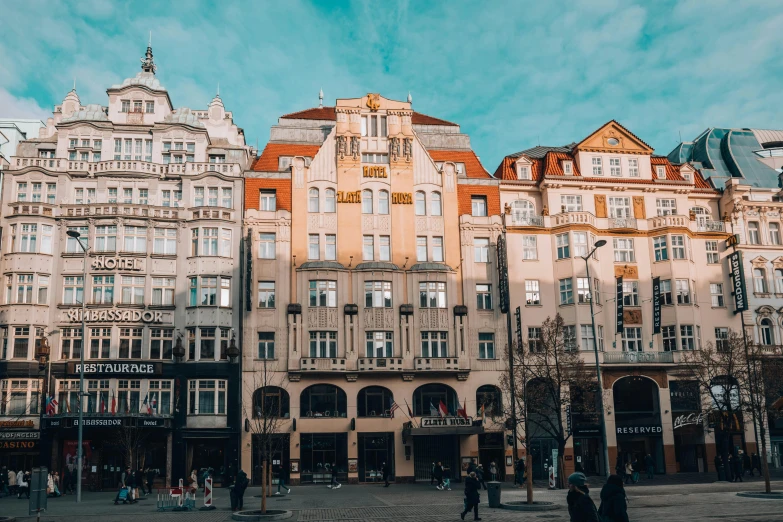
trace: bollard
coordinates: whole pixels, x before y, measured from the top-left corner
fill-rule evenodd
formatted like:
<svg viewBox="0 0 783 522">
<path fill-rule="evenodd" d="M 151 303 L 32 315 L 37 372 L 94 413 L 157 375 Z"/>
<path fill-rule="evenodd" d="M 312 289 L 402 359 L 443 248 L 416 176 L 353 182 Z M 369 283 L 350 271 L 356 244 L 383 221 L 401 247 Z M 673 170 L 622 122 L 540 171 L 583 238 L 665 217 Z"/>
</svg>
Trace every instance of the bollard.
<svg viewBox="0 0 783 522">
<path fill-rule="evenodd" d="M 213 504 L 213 482 L 211 477 L 205 478 L 204 501 L 204 506 L 200 510 L 204 511 L 217 509 Z"/>
</svg>

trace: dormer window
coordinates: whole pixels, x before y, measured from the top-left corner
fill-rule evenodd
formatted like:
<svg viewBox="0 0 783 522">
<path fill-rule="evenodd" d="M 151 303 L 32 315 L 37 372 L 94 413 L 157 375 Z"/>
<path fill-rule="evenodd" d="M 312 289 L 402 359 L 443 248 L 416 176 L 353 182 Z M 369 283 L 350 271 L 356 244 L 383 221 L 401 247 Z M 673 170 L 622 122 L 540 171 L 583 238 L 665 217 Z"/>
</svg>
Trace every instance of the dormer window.
<svg viewBox="0 0 783 522">
<path fill-rule="evenodd" d="M 592 160 L 592 165 L 593 175 L 596 176 L 601 176 L 603 175 L 602 166 L 602 158 L 600 157 L 593 157 Z"/>
<path fill-rule="evenodd" d="M 661 165 L 657 165 L 656 168 L 656 175 L 658 179 L 666 179 L 665 166 Z"/>
<path fill-rule="evenodd" d="M 291 166 L 293 158 L 294 157 L 288 156 L 280 156 L 278 161 L 279 161 L 278 169 L 279 171 L 283 171 L 288 170 Z"/>
<path fill-rule="evenodd" d="M 155 105 L 153 101 L 147 101 L 145 104 L 145 112 L 148 113 L 154 113 L 154 105 Z"/>
<path fill-rule="evenodd" d="M 464 163 L 458 162 L 459 163 L 455 163 L 455 170 L 457 175 L 460 176 L 465 176 L 466 172 Z"/>
<path fill-rule="evenodd" d="M 573 162 L 571 161 L 563 161 L 563 171 L 565 175 L 573 175 Z"/>
<path fill-rule="evenodd" d="M 530 171 L 530 167 L 526 165 L 520 165 L 518 168 L 518 179 L 523 180 L 530 180 L 531 178 Z"/>
<path fill-rule="evenodd" d="M 130 100 L 122 100 L 121 103 L 121 112 L 126 113 L 130 112 Z"/>
<path fill-rule="evenodd" d="M 690 173 L 683 173 L 682 175 L 685 180 L 689 182 L 693 181 L 692 180 L 691 175 Z"/>
</svg>

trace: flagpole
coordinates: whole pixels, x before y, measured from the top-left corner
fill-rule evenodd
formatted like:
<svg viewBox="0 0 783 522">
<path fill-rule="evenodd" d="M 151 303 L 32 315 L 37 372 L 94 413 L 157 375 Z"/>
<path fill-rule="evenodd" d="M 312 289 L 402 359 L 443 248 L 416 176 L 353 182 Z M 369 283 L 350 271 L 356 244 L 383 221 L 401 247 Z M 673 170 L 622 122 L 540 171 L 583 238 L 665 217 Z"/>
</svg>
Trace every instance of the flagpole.
<svg viewBox="0 0 783 522">
<path fill-rule="evenodd" d="M 412 417 L 407 413 L 411 411 L 412 411 L 410 407 L 407 402 L 407 399 L 403 399 L 405 400 L 406 407 L 408 411 L 404 413 L 406 414 L 406 415 L 412 423 L 414 425 L 416 425 L 416 423 Z"/>
</svg>

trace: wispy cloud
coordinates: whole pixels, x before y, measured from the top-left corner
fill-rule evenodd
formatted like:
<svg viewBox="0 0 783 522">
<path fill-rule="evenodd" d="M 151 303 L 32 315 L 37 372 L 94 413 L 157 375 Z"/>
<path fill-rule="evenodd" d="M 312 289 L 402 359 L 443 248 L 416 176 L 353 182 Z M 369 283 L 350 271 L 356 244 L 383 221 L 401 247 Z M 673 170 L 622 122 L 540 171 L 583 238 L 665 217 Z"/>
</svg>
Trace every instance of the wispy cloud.
<svg viewBox="0 0 783 522">
<path fill-rule="evenodd" d="M 354 97 L 371 91 L 402 100 L 411 90 L 416 110 L 460 123 L 490 171 L 504 155 L 539 143 L 559 145 L 580 139 L 609 119 L 618 119 L 664 154 L 674 145 L 679 131 L 689 139 L 708 126 L 783 126 L 782 80 L 783 8 L 778 0 L 664 0 L 656 2 L 593 0 L 538 2 L 364 2 L 342 3 L 295 0 L 284 2 L 185 2 L 174 11 L 167 2 L 109 2 L 100 0 L 56 3 L 34 0 L 5 5 L 6 36 L 0 44 L 1 117 L 14 111 L 31 112 L 30 101 L 44 108 L 60 102 L 76 78 L 83 103 L 105 103 L 105 88 L 136 73 L 151 29 L 160 78 L 177 105 L 205 108 L 220 82 L 222 97 L 251 142 L 266 142 L 269 128 L 281 114 L 314 106 L 321 86 L 329 103 L 335 98 Z"/>
</svg>

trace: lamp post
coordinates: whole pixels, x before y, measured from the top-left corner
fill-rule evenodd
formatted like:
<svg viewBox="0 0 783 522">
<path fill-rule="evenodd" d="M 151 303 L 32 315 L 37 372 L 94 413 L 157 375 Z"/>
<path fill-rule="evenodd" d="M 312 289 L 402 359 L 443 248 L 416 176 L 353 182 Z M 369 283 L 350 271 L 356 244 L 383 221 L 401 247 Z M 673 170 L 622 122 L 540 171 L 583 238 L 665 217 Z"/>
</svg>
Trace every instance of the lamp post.
<svg viewBox="0 0 783 522">
<path fill-rule="evenodd" d="M 605 240 L 599 240 L 594 245 L 593 249 L 583 258 L 585 262 L 588 282 L 588 287 L 590 294 L 590 304 L 591 324 L 597 381 L 599 412 L 601 420 L 601 427 L 604 461 L 604 470 L 607 477 L 609 476 L 610 465 L 609 460 L 607 436 L 606 423 L 604 414 L 603 393 L 601 381 L 601 373 L 596 332 L 593 292 L 588 259 L 594 254 L 594 252 L 599 248 L 607 244 Z"/>
<path fill-rule="evenodd" d="M 40 449 L 40 465 L 48 465 L 51 457 L 51 451 L 45 443 L 44 418 L 48 404 L 48 388 L 50 376 L 50 372 L 45 372 L 50 362 L 50 347 L 47 338 L 42 328 L 40 337 L 35 350 L 35 358 L 39 364 L 39 371 L 44 373 L 41 394 L 39 420 L 39 429 L 41 434 Z"/>
<path fill-rule="evenodd" d="M 77 242 L 83 251 L 83 277 L 82 310 L 81 317 L 82 329 L 81 334 L 82 344 L 80 352 L 79 383 L 78 441 L 77 458 L 77 494 L 76 503 L 81 502 L 82 484 L 83 454 L 83 407 L 84 385 L 84 353 L 86 345 L 86 294 L 88 247 L 83 244 L 81 240 L 80 233 L 74 230 L 69 230 L 65 233 Z"/>
</svg>

